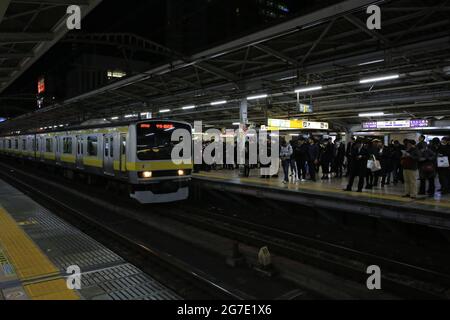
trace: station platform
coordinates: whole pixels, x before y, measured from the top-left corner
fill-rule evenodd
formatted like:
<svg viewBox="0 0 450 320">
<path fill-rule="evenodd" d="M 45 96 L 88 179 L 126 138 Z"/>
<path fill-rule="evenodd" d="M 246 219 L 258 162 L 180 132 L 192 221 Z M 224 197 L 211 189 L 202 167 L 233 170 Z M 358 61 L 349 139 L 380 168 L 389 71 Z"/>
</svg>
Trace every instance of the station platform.
<svg viewBox="0 0 450 320">
<path fill-rule="evenodd" d="M 116 254 L 79 230 L 70 225 L 13 187 L 0 180 L 0 300 L 160 300 L 181 299 L 175 293 L 133 265 L 129 264 Z M 78 266 L 81 271 L 81 288 L 77 290 L 70 290 L 67 284 L 67 270 L 68 266 Z"/>
<path fill-rule="evenodd" d="M 433 198 L 423 196 L 416 199 L 403 198 L 403 184 L 374 187 L 372 190 L 365 190 L 361 193 L 344 191 L 348 182 L 347 178 L 333 178 L 326 180 L 292 182 L 292 178 L 288 184 L 283 184 L 281 172 L 277 178 L 264 179 L 260 177 L 258 168 L 251 170 L 250 177 L 240 177 L 238 170 L 231 170 L 221 169 L 207 172 L 202 171 L 193 175 L 193 184 L 201 188 L 206 188 L 223 192 L 231 192 L 255 197 L 295 203 L 308 207 L 313 207 L 317 209 L 336 210 L 382 218 L 394 219 L 409 223 L 422 224 L 441 228 L 450 229 L 450 195 L 442 196 L 437 192 Z"/>
</svg>

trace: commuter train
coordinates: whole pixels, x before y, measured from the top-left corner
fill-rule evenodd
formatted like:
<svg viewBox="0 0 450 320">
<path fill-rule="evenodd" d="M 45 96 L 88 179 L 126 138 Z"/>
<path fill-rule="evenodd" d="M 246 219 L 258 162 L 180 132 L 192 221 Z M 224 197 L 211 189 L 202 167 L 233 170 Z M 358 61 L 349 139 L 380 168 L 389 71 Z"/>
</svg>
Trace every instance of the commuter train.
<svg viewBox="0 0 450 320">
<path fill-rule="evenodd" d="M 183 159 L 189 159 L 181 164 L 176 164 L 172 159 L 171 154 L 176 142 L 172 142 L 172 132 L 177 129 L 185 129 L 191 134 L 192 130 L 191 126 L 185 122 L 148 120 L 121 124 L 105 124 L 63 129 L 31 134 L 0 137 L 0 152 L 5 155 L 61 168 L 60 172 L 71 178 L 75 174 L 80 174 L 89 178 L 102 177 L 118 185 L 125 185 L 129 191 L 130 197 L 141 203 L 159 203 L 183 200 L 188 197 L 189 184 L 193 167 L 191 159 L 192 155 L 182 155 Z"/>
</svg>

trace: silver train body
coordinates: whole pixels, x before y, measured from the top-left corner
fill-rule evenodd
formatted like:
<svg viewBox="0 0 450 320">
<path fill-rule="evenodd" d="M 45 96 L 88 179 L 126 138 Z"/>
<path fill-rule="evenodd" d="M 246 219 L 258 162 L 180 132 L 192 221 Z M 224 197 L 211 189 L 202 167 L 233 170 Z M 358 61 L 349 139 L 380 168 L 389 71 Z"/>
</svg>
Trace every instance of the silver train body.
<svg viewBox="0 0 450 320">
<path fill-rule="evenodd" d="M 100 176 L 112 181 L 127 185 L 131 197 L 142 203 L 159 203 L 183 200 L 188 197 L 189 183 L 192 171 L 192 155 L 182 155 L 187 160 L 180 164 L 174 163 L 171 158 L 171 152 L 174 145 L 171 141 L 171 132 L 176 129 L 187 129 L 191 135 L 191 126 L 185 122 L 149 120 L 124 124 L 109 124 L 85 127 L 64 129 L 31 134 L 7 136 L 0 137 L 0 153 L 12 157 L 27 160 L 61 168 L 61 172 L 69 176 L 78 173 L 88 176 Z"/>
</svg>

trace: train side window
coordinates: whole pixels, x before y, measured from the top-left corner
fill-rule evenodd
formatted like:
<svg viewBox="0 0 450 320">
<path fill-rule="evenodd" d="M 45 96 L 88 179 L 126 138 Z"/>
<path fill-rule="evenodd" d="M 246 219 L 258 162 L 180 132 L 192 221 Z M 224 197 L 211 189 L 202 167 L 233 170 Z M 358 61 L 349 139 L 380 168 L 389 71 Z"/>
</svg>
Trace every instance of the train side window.
<svg viewBox="0 0 450 320">
<path fill-rule="evenodd" d="M 112 136 L 110 139 L 110 157 L 114 157 L 114 139 Z"/>
<path fill-rule="evenodd" d="M 8 149 L 11 149 L 12 147 L 12 142 L 10 138 L 8 141 Z"/>
<path fill-rule="evenodd" d="M 45 148 L 47 153 L 52 153 L 53 151 L 53 143 L 52 138 L 47 138 L 46 141 L 46 148 Z"/>
<path fill-rule="evenodd" d="M 73 147 L 72 138 L 70 137 L 63 139 L 63 153 L 66 154 L 72 154 L 72 145 Z M 79 150 L 79 145 L 78 148 Z"/>
<path fill-rule="evenodd" d="M 26 150 L 26 139 L 22 139 L 22 150 Z"/>
<path fill-rule="evenodd" d="M 36 139 L 34 137 L 32 140 L 32 151 L 37 151 Z"/>
<path fill-rule="evenodd" d="M 98 154 L 98 138 L 95 136 L 89 136 L 87 142 L 87 150 L 88 156 L 97 156 Z"/>
<path fill-rule="evenodd" d="M 109 153 L 109 139 L 107 138 L 105 139 L 104 140 L 104 153 L 105 157 L 108 157 Z"/>
<path fill-rule="evenodd" d="M 40 144 L 38 139 L 36 142 L 36 151 L 39 152 L 40 152 Z"/>
<path fill-rule="evenodd" d="M 19 148 L 19 146 L 18 139 L 15 139 L 15 145 L 14 147 L 17 151 Z"/>
<path fill-rule="evenodd" d="M 122 137 L 122 155 L 125 155 L 126 153 L 127 142 L 125 137 Z"/>
</svg>

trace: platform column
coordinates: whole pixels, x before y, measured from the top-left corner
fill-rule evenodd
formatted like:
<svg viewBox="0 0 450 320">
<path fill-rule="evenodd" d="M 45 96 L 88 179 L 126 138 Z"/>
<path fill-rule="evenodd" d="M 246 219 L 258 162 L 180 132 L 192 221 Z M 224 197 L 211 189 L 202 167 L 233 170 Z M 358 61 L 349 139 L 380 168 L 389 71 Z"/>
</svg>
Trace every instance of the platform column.
<svg viewBox="0 0 450 320">
<path fill-rule="evenodd" d="M 241 126 L 242 124 L 247 125 L 248 123 L 248 103 L 246 99 L 242 99 L 240 103 L 240 122 Z"/>
</svg>

